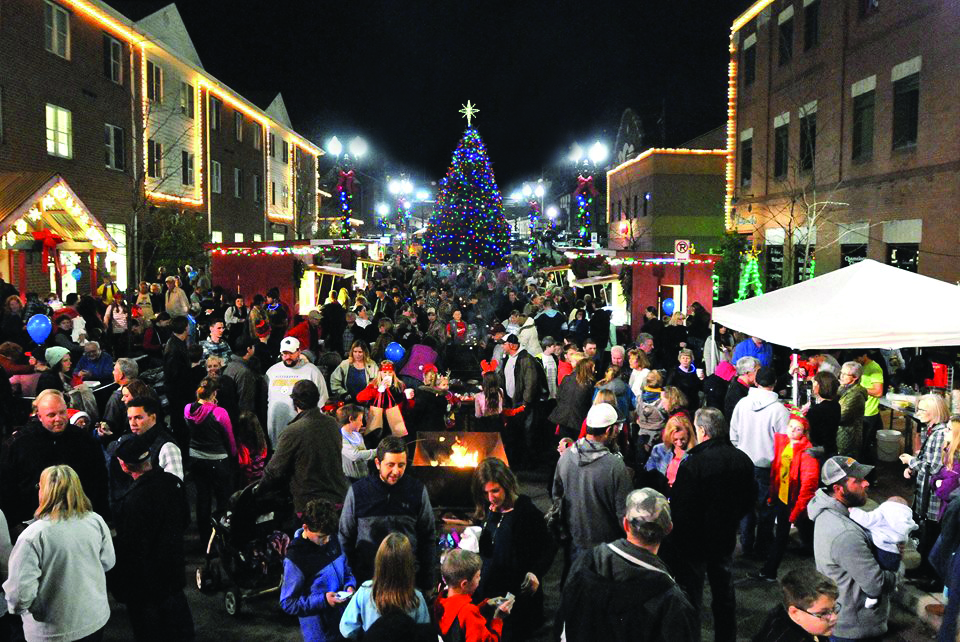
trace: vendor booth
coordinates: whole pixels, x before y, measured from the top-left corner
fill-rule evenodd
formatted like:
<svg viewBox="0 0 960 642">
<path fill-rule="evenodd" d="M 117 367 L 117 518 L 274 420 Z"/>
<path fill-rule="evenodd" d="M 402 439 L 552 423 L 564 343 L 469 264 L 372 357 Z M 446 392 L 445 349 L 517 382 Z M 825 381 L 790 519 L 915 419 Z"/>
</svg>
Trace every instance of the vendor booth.
<svg viewBox="0 0 960 642">
<path fill-rule="evenodd" d="M 93 292 L 98 284 L 97 267 L 98 255 L 117 251 L 117 243 L 102 224 L 81 201 L 61 176 L 47 172 L 0 172 L 0 274 L 21 291 L 55 292 L 62 298 L 65 292 Z M 82 283 L 88 279 L 88 286 Z"/>
<path fill-rule="evenodd" d="M 249 297 L 256 293 L 262 294 L 274 287 L 279 288 L 281 301 L 290 303 L 293 315 L 304 315 L 320 306 L 331 287 L 351 289 L 363 271 L 365 263 L 360 260 L 371 257 L 380 258 L 377 242 L 362 240 L 313 239 L 297 241 L 268 241 L 207 244 L 203 247 L 210 252 L 212 282 L 230 292 L 237 292 Z"/>
</svg>

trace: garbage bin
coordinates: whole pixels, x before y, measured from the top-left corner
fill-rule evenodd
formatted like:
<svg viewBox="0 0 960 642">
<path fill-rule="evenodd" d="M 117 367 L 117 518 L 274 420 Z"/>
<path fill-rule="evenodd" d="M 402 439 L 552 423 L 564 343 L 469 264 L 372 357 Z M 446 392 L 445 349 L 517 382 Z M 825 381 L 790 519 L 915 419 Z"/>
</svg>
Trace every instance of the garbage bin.
<svg viewBox="0 0 960 642">
<path fill-rule="evenodd" d="M 902 433 L 895 430 L 878 430 L 876 434 L 877 440 L 877 457 L 879 461 L 890 462 L 897 461 L 902 449 L 901 445 L 902 437 Z"/>
</svg>

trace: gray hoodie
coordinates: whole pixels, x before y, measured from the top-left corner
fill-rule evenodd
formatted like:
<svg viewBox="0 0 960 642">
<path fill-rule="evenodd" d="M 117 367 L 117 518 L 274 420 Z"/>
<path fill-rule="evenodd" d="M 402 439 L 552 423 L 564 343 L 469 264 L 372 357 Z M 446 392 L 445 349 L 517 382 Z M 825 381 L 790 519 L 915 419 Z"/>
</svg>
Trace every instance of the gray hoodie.
<svg viewBox="0 0 960 642">
<path fill-rule="evenodd" d="M 602 543 L 615 541 L 623 535 L 622 519 L 625 513 L 626 497 L 633 488 L 622 457 L 614 454 L 604 445 L 582 437 L 562 455 L 556 468 L 553 490 L 553 498 L 563 498 L 563 510 L 573 543 L 576 547 L 586 549 Z"/>
<path fill-rule="evenodd" d="M 814 522 L 814 551 L 817 570 L 834 580 L 839 588 L 838 601 L 842 606 L 833 636 L 856 639 L 883 635 L 886 631 L 890 607 L 889 595 L 895 588 L 897 579 L 895 572 L 881 570 L 871 550 L 869 533 L 850 518 L 847 507 L 821 489 L 817 491 L 807 508 L 808 515 Z M 880 602 L 872 608 L 865 608 L 864 603 L 868 597 L 876 598 Z"/>
<path fill-rule="evenodd" d="M 761 388 L 750 388 L 747 396 L 739 401 L 734 409 L 730 423 L 730 439 L 733 444 L 750 457 L 756 468 L 770 468 L 774 452 L 774 433 L 786 433 L 789 413 L 775 392 Z"/>
</svg>

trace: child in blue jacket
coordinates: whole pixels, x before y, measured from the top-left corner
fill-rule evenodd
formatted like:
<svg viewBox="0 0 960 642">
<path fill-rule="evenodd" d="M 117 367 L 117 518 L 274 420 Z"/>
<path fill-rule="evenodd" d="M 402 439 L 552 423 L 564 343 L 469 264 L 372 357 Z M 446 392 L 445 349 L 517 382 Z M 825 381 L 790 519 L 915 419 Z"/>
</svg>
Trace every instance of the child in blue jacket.
<svg viewBox="0 0 960 642">
<path fill-rule="evenodd" d="M 322 642 L 339 639 L 338 627 L 345 603 L 349 598 L 339 599 L 336 593 L 344 591 L 351 593 L 355 590 L 356 582 L 336 535 L 339 521 L 334 505 L 327 500 L 312 500 L 307 503 L 303 515 L 303 525 L 288 548 L 284 564 L 284 575 L 280 599 L 281 608 L 288 613 L 299 617 L 303 637 L 306 642 Z"/>
</svg>

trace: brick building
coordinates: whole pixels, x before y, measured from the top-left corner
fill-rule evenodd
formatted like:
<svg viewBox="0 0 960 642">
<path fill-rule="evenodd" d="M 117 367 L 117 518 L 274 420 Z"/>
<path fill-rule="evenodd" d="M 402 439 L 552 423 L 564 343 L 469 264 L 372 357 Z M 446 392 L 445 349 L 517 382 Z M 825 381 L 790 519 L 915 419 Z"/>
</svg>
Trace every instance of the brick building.
<svg viewBox="0 0 960 642">
<path fill-rule="evenodd" d="M 728 228 L 747 234 L 764 250 L 763 265 L 768 285 L 774 287 L 797 280 L 808 244 L 817 272 L 828 271 L 868 257 L 948 281 L 959 280 L 957 209 L 960 198 L 960 95 L 960 21 L 956 2 L 941 0 L 890 2 L 871 0 L 759 0 L 733 23 L 730 42 L 726 221 Z"/>
<path fill-rule="evenodd" d="M 174 4 L 135 23 L 98 0 L 9 0 L 0 7 L 0 179 L 0 277 L 33 291 L 89 289 L 87 276 L 108 270 L 123 288 L 136 276 L 134 244 L 141 212 L 153 206 L 193 212 L 205 218 L 209 241 L 291 240 L 315 218 L 318 207 L 316 160 L 322 151 L 294 131 L 280 95 L 264 110 L 230 89 L 205 70 Z M 59 237 L 60 271 L 44 263 L 36 235 Z M 57 184 L 69 190 L 73 198 L 65 204 L 51 193 Z M 49 193 L 30 192 L 31 186 L 45 186 Z M 68 275 L 75 267 L 83 276 L 77 280 Z"/>
<path fill-rule="evenodd" d="M 607 220 L 609 248 L 673 253 L 675 239 L 689 239 L 701 252 L 717 246 L 723 234 L 723 210 L 725 149 L 660 149 L 652 148 L 607 172 Z"/>
</svg>

